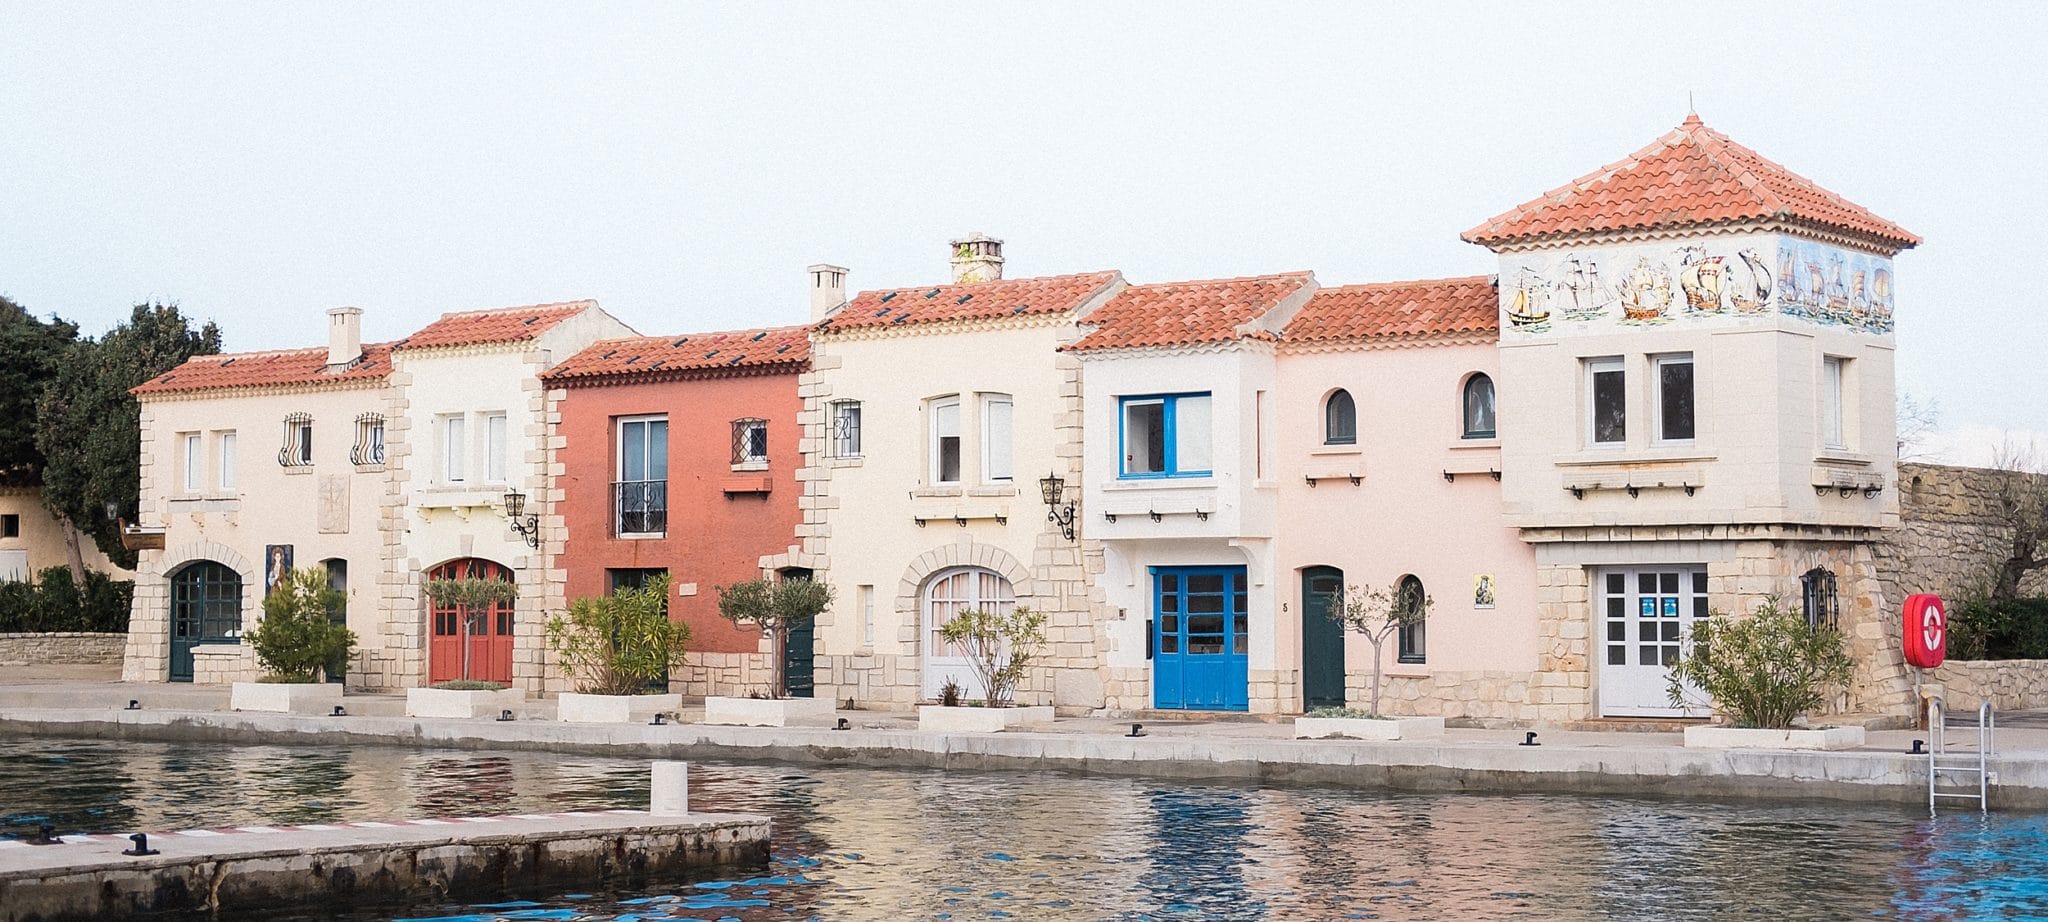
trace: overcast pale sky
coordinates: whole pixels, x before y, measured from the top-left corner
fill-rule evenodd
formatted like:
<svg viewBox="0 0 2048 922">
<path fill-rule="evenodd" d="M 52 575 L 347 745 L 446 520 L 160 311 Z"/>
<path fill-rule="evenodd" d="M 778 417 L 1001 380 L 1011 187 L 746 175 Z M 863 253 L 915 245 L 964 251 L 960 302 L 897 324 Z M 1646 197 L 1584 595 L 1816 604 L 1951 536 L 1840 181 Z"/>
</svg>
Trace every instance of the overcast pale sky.
<svg viewBox="0 0 2048 922">
<path fill-rule="evenodd" d="M 1900 386 L 1938 404 L 1958 461 L 2010 430 L 2048 432 L 2040 366 L 2048 327 L 2032 240 L 2048 208 L 2039 157 L 2048 146 L 2048 83 L 2038 64 L 2048 37 L 2048 5 L 1852 4 L 1030 4 L 182 4 L 12 3 L 0 8 L 0 294 L 100 331 L 138 300 L 165 299 L 221 324 L 233 351 L 320 343 L 328 306 L 363 306 L 367 337 L 396 338 L 444 311 L 588 297 L 647 334 L 800 322 L 808 310 L 803 267 L 822 260 L 851 266 L 854 289 L 910 285 L 944 278 L 947 240 L 976 229 L 1004 239 L 1010 276 L 1115 268 L 1141 282 L 1312 269 L 1325 285 L 1494 272 L 1492 255 L 1457 238 L 1479 221 L 1645 145 L 1685 118 L 1689 96 L 1707 124 L 1926 238 L 1898 259 Z"/>
</svg>

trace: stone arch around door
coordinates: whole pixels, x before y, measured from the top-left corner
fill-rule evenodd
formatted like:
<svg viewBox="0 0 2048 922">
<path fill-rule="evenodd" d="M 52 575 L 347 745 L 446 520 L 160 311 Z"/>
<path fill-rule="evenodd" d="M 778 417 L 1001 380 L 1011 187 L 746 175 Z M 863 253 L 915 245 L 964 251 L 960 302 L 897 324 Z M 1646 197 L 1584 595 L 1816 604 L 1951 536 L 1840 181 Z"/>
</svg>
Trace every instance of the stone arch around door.
<svg viewBox="0 0 2048 922">
<path fill-rule="evenodd" d="M 180 587 L 179 577 L 196 575 L 196 566 L 218 567 L 220 576 L 231 574 L 236 585 L 241 629 L 246 629 L 252 612 L 261 612 L 254 600 L 260 598 L 261 574 L 250 560 L 232 548 L 215 542 L 202 541 L 189 543 L 165 552 L 163 559 L 168 562 L 158 569 L 157 576 L 162 598 L 155 610 L 163 613 L 164 626 L 166 666 L 163 677 L 174 682 L 193 681 L 192 648 L 203 643 L 229 641 L 223 637 L 208 637 L 192 633 L 195 627 L 202 633 L 209 628 L 205 622 L 194 626 L 189 617 L 193 612 L 179 610 L 193 601 Z M 181 637 L 181 615 L 186 616 L 182 627 L 185 632 Z"/>
<path fill-rule="evenodd" d="M 509 687 L 513 681 L 513 658 L 517 603 L 494 603 L 482 612 L 438 605 L 422 588 L 421 596 L 428 626 L 428 684 L 463 678 L 496 682 Z M 468 557 L 449 560 L 423 570 L 422 580 L 467 578 L 496 579 L 517 585 L 516 573 L 509 566 L 485 558 Z"/>
<path fill-rule="evenodd" d="M 937 547 L 918 556 L 907 566 L 899 582 L 896 604 L 900 639 L 919 659 L 921 673 L 925 672 L 929 657 L 928 643 L 924 641 L 924 597 L 927 586 L 935 575 L 964 568 L 977 568 L 993 572 L 1009 582 L 1012 597 L 1018 606 L 1028 606 L 1036 588 L 1029 570 L 1011 554 L 996 545 L 961 542 Z"/>
</svg>

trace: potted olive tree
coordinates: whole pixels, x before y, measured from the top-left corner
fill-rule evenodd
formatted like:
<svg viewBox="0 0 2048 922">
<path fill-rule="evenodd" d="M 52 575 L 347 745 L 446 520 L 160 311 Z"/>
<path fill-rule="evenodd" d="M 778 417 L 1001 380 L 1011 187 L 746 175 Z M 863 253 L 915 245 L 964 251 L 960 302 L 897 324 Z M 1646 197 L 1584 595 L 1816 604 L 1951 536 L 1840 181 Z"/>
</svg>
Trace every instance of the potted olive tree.
<svg viewBox="0 0 2048 922">
<path fill-rule="evenodd" d="M 622 722 L 644 720 L 658 713 L 673 713 L 681 707 L 681 695 L 666 692 L 669 674 L 684 665 L 689 626 L 669 618 L 667 600 L 670 582 L 664 574 L 635 589 L 623 589 L 606 596 L 580 598 L 571 603 L 568 613 L 551 618 L 546 625 L 547 641 L 566 671 L 577 683 L 577 692 L 562 693 L 558 702 L 558 719 L 574 722 Z"/>
<path fill-rule="evenodd" d="M 1296 738 L 1319 738 L 1340 737 L 1369 740 L 1441 738 L 1444 730 L 1444 717 L 1386 717 L 1380 710 L 1385 645 L 1405 627 L 1424 622 L 1433 601 L 1413 579 L 1398 581 L 1392 589 L 1364 588 L 1356 584 L 1345 588 L 1328 611 L 1330 617 L 1341 622 L 1363 637 L 1371 647 L 1372 671 L 1368 709 L 1344 708 L 1321 708 L 1295 720 Z"/>
<path fill-rule="evenodd" d="M 1732 618 L 1716 613 L 1693 624 L 1677 661 L 1668 669 L 1668 697 L 1674 707 L 1697 707 L 1703 694 L 1726 725 L 1686 727 L 1684 745 L 1694 748 L 1848 749 L 1864 745 L 1865 733 L 1861 726 L 1815 728 L 1805 724 L 1807 716 L 1852 679 L 1854 667 L 1840 631 L 1830 626 L 1810 624 L 1804 617 L 1781 609 L 1777 597 L 1767 597 L 1747 618 Z"/>
<path fill-rule="evenodd" d="M 979 706 L 958 707 L 941 704 L 919 707 L 919 729 L 949 732 L 996 732 L 1019 726 L 1051 723 L 1055 717 L 1052 705 L 1014 706 L 1014 692 L 1044 647 L 1047 616 L 1024 606 L 1005 612 L 975 609 L 961 611 L 939 628 L 941 639 L 964 652 L 984 694 Z"/>
<path fill-rule="evenodd" d="M 738 625 L 751 625 L 763 631 L 771 640 L 771 683 L 766 697 L 706 696 L 705 722 L 715 724 L 778 726 L 832 722 L 837 711 L 831 698 L 791 698 L 786 694 L 785 655 L 790 628 L 809 623 L 829 608 L 833 595 L 830 585 L 807 578 L 794 577 L 778 580 L 758 579 L 718 588 L 720 616 Z"/>
<path fill-rule="evenodd" d="M 466 675 L 469 665 L 466 658 L 463 663 L 464 677 L 440 682 L 428 687 L 407 689 L 406 716 L 433 718 L 471 718 L 496 715 L 525 701 L 525 692 L 493 681 L 470 678 Z M 430 579 L 424 585 L 425 594 L 436 606 L 455 610 L 459 628 L 466 633 L 477 620 L 474 613 L 516 602 L 518 588 L 509 580 L 466 577 Z"/>
<path fill-rule="evenodd" d="M 332 622 L 329 613 L 345 605 L 346 595 L 330 586 L 325 571 L 317 568 L 292 569 L 263 600 L 263 619 L 243 636 L 267 674 L 259 682 L 237 682 L 232 685 L 231 709 L 296 713 L 326 713 L 344 697 L 342 685 L 323 681 L 330 664 L 345 664 L 355 648 L 356 638 L 347 627 Z"/>
</svg>

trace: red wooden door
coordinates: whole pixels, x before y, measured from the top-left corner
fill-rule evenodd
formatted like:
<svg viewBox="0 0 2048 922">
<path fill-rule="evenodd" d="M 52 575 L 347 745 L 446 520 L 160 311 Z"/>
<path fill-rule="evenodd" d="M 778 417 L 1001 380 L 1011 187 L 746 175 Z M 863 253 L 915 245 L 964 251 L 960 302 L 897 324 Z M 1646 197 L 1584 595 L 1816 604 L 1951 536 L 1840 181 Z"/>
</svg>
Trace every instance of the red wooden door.
<svg viewBox="0 0 2048 922">
<path fill-rule="evenodd" d="M 487 610 L 443 606 L 430 601 L 429 683 L 465 678 L 510 684 L 512 677 L 514 606 L 508 603 L 493 603 Z M 429 579 L 494 579 L 512 582 L 512 575 L 508 568 L 487 560 L 471 558 L 448 562 L 428 572 Z"/>
</svg>

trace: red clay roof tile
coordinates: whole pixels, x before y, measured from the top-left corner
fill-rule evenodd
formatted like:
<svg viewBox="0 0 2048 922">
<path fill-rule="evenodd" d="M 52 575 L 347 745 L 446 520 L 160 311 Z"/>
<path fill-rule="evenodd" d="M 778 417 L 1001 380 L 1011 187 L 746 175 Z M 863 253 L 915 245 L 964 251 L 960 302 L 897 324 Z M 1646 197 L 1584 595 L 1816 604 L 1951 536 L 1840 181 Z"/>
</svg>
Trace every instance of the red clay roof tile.
<svg viewBox="0 0 2048 922">
<path fill-rule="evenodd" d="M 524 341 L 540 335 L 556 325 L 580 313 L 598 307 L 594 300 L 575 301 L 509 308 L 448 313 L 395 345 L 399 349 L 412 349 L 463 346 Z"/>
<path fill-rule="evenodd" d="M 326 364 L 327 349 L 323 347 L 291 350 L 198 356 L 132 389 L 131 394 L 143 396 L 245 387 L 286 386 L 316 386 L 381 380 L 389 374 L 392 343 L 365 344 L 363 359 L 340 373 L 328 373 Z"/>
<path fill-rule="evenodd" d="M 1568 235 L 1776 219 L 1809 225 L 1869 239 L 1899 249 L 1919 244 L 1919 237 L 1710 129 L 1694 115 L 1673 131 L 1632 155 L 1487 221 L 1461 235 L 1466 241 L 1492 247 L 1521 241 Z"/>
<path fill-rule="evenodd" d="M 1000 280 L 960 285 L 936 285 L 862 292 L 816 327 L 823 332 L 874 328 L 895 325 L 995 319 L 1021 315 L 1063 314 L 1079 308 L 1121 278 L 1118 271 Z"/>
<path fill-rule="evenodd" d="M 1263 331 L 1244 333 L 1238 327 L 1261 316 L 1311 282 L 1311 273 L 1301 272 L 1266 276 L 1130 286 L 1081 321 L 1093 329 L 1066 349 L 1077 352 L 1108 349 L 1229 342 L 1244 338 L 1272 338 Z"/>
<path fill-rule="evenodd" d="M 1497 335 L 1500 313 L 1495 284 L 1489 275 L 1457 278 L 1364 284 L 1319 289 L 1285 329 L 1282 341 L 1307 343 L 1354 340 L 1411 339 L 1461 335 Z"/>
<path fill-rule="evenodd" d="M 767 329 L 601 340 L 559 364 L 542 377 L 550 384 L 563 386 L 617 383 L 632 379 L 782 367 L 794 372 L 809 361 L 808 327 L 780 327 Z"/>
</svg>

